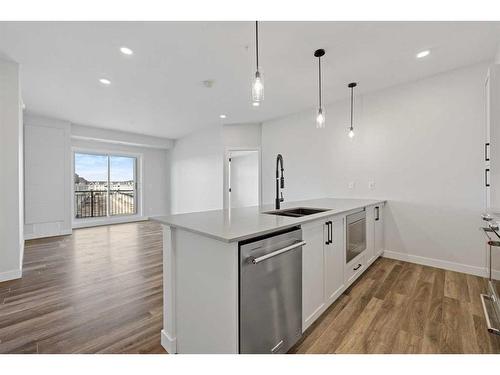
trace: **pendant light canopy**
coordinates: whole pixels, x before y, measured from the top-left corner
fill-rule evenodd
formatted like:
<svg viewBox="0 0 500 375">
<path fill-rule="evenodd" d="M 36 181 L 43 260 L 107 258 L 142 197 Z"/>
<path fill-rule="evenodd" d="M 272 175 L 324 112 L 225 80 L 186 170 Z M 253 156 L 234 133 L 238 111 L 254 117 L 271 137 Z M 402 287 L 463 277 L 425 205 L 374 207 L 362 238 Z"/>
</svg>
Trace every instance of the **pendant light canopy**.
<svg viewBox="0 0 500 375">
<path fill-rule="evenodd" d="M 350 126 L 348 136 L 351 138 L 353 138 L 355 134 L 354 132 L 353 125 L 353 91 L 357 84 L 356 82 L 353 82 L 348 84 L 348 88 L 350 88 L 351 92 L 350 111 Z"/>
<path fill-rule="evenodd" d="M 256 51 L 256 71 L 253 78 L 252 87 L 252 100 L 254 106 L 259 106 L 260 102 L 262 102 L 264 98 L 264 85 L 263 78 L 259 64 L 259 50 L 258 27 L 258 21 L 256 21 L 255 24 Z"/>
<path fill-rule="evenodd" d="M 325 55 L 325 50 L 323 49 L 319 49 L 314 52 L 314 56 L 318 58 L 318 77 L 319 99 L 319 103 L 318 110 L 316 118 L 316 127 L 319 128 L 324 128 L 325 126 L 325 112 L 322 106 L 322 88 L 321 65 L 321 57 Z"/>
</svg>

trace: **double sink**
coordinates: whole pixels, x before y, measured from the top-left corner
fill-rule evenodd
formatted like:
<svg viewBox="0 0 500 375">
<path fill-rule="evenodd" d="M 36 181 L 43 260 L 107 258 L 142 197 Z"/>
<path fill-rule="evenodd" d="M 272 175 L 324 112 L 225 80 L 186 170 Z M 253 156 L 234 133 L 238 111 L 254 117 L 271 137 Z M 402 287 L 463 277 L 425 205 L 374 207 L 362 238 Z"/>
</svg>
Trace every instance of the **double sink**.
<svg viewBox="0 0 500 375">
<path fill-rule="evenodd" d="M 324 212 L 329 210 L 327 209 L 310 208 L 304 207 L 297 207 L 295 208 L 294 208 L 279 210 L 264 212 L 262 213 L 266 214 L 282 216 L 293 217 L 300 217 L 319 213 Z"/>
</svg>

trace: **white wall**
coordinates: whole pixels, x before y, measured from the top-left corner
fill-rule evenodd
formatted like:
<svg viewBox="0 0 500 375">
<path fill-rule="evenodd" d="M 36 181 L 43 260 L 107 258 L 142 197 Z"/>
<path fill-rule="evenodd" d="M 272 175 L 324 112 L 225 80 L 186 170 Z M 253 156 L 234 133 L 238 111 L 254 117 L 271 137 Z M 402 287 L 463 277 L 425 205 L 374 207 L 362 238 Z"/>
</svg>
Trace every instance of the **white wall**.
<svg viewBox="0 0 500 375">
<path fill-rule="evenodd" d="M 121 154 L 128 154 L 139 155 L 141 160 L 138 166 L 137 175 L 140 176 L 138 183 L 138 187 L 141 197 L 140 210 L 143 218 L 155 216 L 165 215 L 169 213 L 169 178 L 167 150 L 144 147 L 137 147 L 118 144 L 108 143 L 101 141 L 88 141 L 80 139 L 71 139 L 72 148 L 79 150 L 85 150 L 99 152 L 115 152 Z"/>
<path fill-rule="evenodd" d="M 180 213 L 200 211 L 222 208 L 223 196 L 223 159 L 224 151 L 222 133 L 222 126 L 215 128 L 208 128 L 175 141 L 174 147 L 170 152 L 170 160 L 171 182 L 170 188 L 171 194 L 171 213 Z"/>
<path fill-rule="evenodd" d="M 263 185 L 263 201 L 271 203 L 274 198 L 274 168 L 276 153 L 282 153 L 284 158 L 286 188 L 284 192 L 285 200 L 293 200 L 328 196 L 335 197 L 386 198 L 389 202 L 386 212 L 386 250 L 389 255 L 467 272 L 480 274 L 484 272 L 485 262 L 484 240 L 478 228 L 480 224 L 479 216 L 483 208 L 484 87 L 487 64 L 481 64 L 373 93 L 357 99 L 354 140 L 348 139 L 349 104 L 347 100 L 326 106 L 326 129 L 315 129 L 313 110 L 264 123 L 262 131 Z M 375 183 L 374 189 L 368 189 L 369 180 Z M 354 182 L 354 188 L 348 188 L 350 182 Z"/>
<path fill-rule="evenodd" d="M 24 249 L 23 226 L 23 154 L 22 150 L 23 144 L 22 107 L 18 64 L 0 60 L 0 282 L 21 277 Z"/>
<path fill-rule="evenodd" d="M 174 147 L 170 152 L 171 189 L 171 208 L 173 214 L 219 209 L 223 208 L 227 187 L 227 180 L 224 176 L 228 166 L 225 160 L 225 152 L 231 149 L 260 149 L 261 135 L 261 129 L 260 124 L 234 124 L 215 127 L 210 127 L 194 133 L 175 141 Z"/>
<path fill-rule="evenodd" d="M 24 118 L 25 141 L 24 146 L 25 168 L 25 221 L 24 230 L 26 239 L 71 234 L 71 163 L 70 122 L 27 114 Z"/>
</svg>

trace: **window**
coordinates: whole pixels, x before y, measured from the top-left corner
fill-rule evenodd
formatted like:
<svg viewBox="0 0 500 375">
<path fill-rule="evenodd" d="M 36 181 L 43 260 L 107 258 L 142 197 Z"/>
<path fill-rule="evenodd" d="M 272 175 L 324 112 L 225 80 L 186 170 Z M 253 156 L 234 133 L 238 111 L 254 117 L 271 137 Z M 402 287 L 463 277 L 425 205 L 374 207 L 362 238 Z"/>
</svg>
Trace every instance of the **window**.
<svg viewBox="0 0 500 375">
<path fill-rule="evenodd" d="M 136 157 L 112 155 L 83 153 L 74 153 L 74 214 L 77 219 L 117 216 L 122 215 L 133 215 L 137 213 L 136 167 L 137 161 Z"/>
</svg>

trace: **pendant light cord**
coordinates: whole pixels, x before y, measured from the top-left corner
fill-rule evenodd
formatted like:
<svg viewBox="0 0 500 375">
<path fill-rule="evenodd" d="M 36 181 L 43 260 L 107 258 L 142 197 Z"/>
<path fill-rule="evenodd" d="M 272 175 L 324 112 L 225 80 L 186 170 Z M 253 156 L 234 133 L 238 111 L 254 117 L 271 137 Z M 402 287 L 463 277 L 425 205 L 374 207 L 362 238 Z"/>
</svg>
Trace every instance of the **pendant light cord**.
<svg viewBox="0 0 500 375">
<path fill-rule="evenodd" d="M 259 71 L 259 55 L 258 51 L 259 49 L 258 34 L 258 21 L 255 22 L 256 41 L 256 57 L 257 71 Z"/>
<path fill-rule="evenodd" d="M 319 75 L 319 107 L 321 110 L 322 106 L 322 89 L 321 84 L 322 86 L 321 73 L 321 57 L 318 57 Z"/>
</svg>

